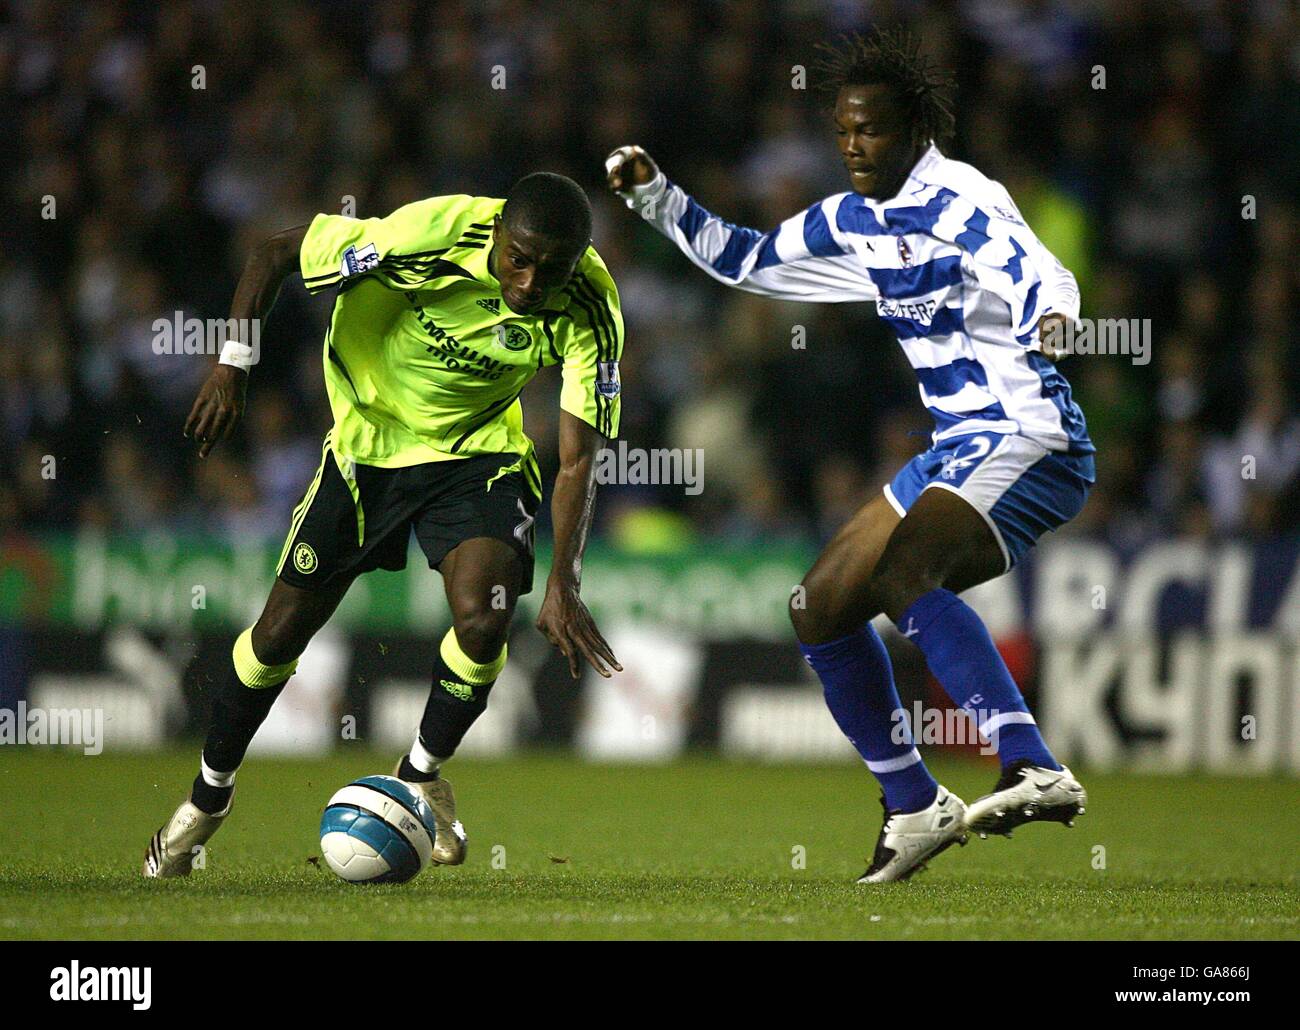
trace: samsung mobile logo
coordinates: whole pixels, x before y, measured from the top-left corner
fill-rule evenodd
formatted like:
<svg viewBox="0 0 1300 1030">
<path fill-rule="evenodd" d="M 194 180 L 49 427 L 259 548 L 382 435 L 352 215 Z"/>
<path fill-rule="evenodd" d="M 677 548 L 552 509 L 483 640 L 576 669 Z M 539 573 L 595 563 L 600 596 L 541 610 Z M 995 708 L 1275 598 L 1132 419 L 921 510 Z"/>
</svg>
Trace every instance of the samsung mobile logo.
<svg viewBox="0 0 1300 1030">
<path fill-rule="evenodd" d="M 151 967 L 82 967 L 75 959 L 68 967 L 55 967 L 51 972 L 50 998 L 56 1001 L 130 1001 L 135 1011 L 149 1010 L 151 1003 Z"/>
</svg>

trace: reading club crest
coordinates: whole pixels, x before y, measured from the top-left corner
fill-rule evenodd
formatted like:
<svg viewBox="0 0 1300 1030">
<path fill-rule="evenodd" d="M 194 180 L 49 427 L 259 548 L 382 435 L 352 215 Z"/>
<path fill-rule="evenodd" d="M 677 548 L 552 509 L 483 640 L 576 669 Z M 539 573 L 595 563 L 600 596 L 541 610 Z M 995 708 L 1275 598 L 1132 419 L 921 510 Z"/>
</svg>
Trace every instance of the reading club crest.
<svg viewBox="0 0 1300 1030">
<path fill-rule="evenodd" d="M 912 263 L 913 257 L 912 250 L 904 238 L 900 236 L 898 239 L 898 250 L 900 263 L 902 267 L 910 267 Z"/>
<path fill-rule="evenodd" d="M 528 330 L 517 324 L 510 324 L 502 323 L 495 327 L 497 342 L 512 352 L 527 350 L 532 344 L 532 337 Z"/>
</svg>

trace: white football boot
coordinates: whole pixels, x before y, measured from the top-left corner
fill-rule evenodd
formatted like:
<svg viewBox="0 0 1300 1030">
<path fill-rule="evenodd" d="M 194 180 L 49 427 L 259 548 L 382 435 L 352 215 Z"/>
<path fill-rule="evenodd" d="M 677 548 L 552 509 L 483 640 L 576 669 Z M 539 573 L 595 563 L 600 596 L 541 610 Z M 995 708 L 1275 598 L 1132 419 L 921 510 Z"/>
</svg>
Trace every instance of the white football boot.
<svg viewBox="0 0 1300 1030">
<path fill-rule="evenodd" d="M 962 800 L 940 785 L 935 800 L 929 807 L 914 813 L 891 812 L 886 808 L 884 821 L 870 866 L 856 883 L 883 883 L 905 880 L 924 866 L 928 860 L 954 844 L 966 845 L 968 839 L 964 819 L 966 807 Z"/>
<path fill-rule="evenodd" d="M 194 860 L 199 851 L 220 827 L 233 806 L 233 792 L 223 812 L 213 816 L 197 808 L 189 798 L 181 804 L 169 820 L 151 838 L 144 857 L 143 874 L 146 878 L 164 878 L 188 876 L 192 871 Z"/>
<path fill-rule="evenodd" d="M 467 848 L 467 836 L 462 823 L 456 818 L 455 799 L 451 784 L 446 780 L 440 777 L 434 780 L 423 782 L 402 781 L 420 794 L 430 806 L 435 818 L 435 841 L 432 854 L 432 863 L 442 865 L 459 865 L 465 861 Z M 392 774 L 400 779 L 401 759 Z"/>
<path fill-rule="evenodd" d="M 1027 822 L 1056 821 L 1071 827 L 1076 816 L 1084 813 L 1087 797 L 1085 790 L 1068 768 L 1053 770 L 1033 765 L 1028 759 L 1012 763 L 1004 770 L 992 792 L 971 803 L 966 812 L 966 827 L 984 837 L 992 833 L 1010 836 L 1013 829 Z"/>
</svg>

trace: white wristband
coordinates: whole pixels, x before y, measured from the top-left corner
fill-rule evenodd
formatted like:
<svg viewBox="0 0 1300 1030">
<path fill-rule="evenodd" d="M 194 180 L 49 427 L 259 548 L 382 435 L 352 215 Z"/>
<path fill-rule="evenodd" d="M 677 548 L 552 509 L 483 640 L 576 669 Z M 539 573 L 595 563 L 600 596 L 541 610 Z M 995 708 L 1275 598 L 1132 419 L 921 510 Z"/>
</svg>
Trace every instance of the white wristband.
<svg viewBox="0 0 1300 1030">
<path fill-rule="evenodd" d="M 227 340 L 222 347 L 219 359 L 220 364 L 230 365 L 248 373 L 255 361 L 254 352 L 252 347 L 234 340 Z"/>
<path fill-rule="evenodd" d="M 634 185 L 621 194 L 629 208 L 644 217 L 652 220 L 655 205 L 666 191 L 667 183 L 666 175 L 661 169 L 650 182 L 642 185 Z"/>
</svg>

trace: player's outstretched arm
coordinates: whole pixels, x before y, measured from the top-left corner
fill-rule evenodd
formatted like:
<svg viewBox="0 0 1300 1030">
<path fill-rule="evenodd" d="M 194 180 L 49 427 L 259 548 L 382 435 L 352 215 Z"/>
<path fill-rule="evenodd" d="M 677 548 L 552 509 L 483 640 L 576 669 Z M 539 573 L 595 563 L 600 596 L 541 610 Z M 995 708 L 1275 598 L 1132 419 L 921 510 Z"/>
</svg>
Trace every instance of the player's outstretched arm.
<svg viewBox="0 0 1300 1030">
<path fill-rule="evenodd" d="M 671 240 L 698 267 L 717 280 L 735 288 L 776 299 L 830 303 L 876 300 L 877 288 L 855 257 L 846 237 L 835 227 L 835 210 L 843 197 L 820 202 L 788 219 L 769 233 L 738 226 L 713 215 L 677 186 L 670 182 L 644 150 L 637 146 L 621 146 L 606 158 L 607 183 L 630 207 Z"/>
<path fill-rule="evenodd" d="M 244 410 L 251 347 L 243 337 L 254 319 L 261 321 L 270 313 L 284 279 L 297 267 L 300 248 L 308 227 L 303 225 L 275 234 L 258 245 L 247 259 L 232 301 L 231 320 L 241 338 L 227 342 L 217 364 L 201 388 L 185 424 L 183 434 L 199 442 L 199 458 L 205 458 L 215 445 L 233 432 Z"/>
<path fill-rule="evenodd" d="M 552 503 L 554 531 L 554 555 L 545 595 L 536 623 L 537 629 L 566 655 L 573 678 L 578 678 L 580 662 L 583 658 L 601 675 L 608 678 L 612 670 L 623 671 L 579 595 L 583 555 L 594 512 L 597 452 L 608 442 L 603 435 L 581 419 L 562 409 L 560 416 L 560 469 L 556 477 Z"/>
</svg>

